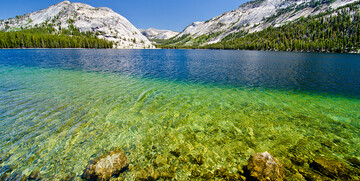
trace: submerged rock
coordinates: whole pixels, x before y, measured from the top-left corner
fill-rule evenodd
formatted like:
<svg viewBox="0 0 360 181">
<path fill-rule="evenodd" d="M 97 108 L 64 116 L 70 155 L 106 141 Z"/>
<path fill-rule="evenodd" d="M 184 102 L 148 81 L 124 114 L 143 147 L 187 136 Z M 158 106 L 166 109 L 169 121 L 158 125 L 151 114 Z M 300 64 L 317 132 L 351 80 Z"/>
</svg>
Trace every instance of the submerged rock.
<svg viewBox="0 0 360 181">
<path fill-rule="evenodd" d="M 60 179 L 62 181 L 71 181 L 76 180 L 76 174 L 72 172 L 69 173 L 69 174 L 65 176 Z"/>
<path fill-rule="evenodd" d="M 305 179 L 305 180 L 310 181 L 329 181 L 333 180 L 328 177 L 324 176 L 323 176 L 310 170 L 307 170 L 301 173 L 302 175 Z"/>
<path fill-rule="evenodd" d="M 13 170 L 11 166 L 9 165 L 4 165 L 6 166 L 0 167 L 0 180 L 7 180 L 9 178 L 10 174 L 12 171 Z"/>
<path fill-rule="evenodd" d="M 174 150 L 169 152 L 176 157 L 178 157 L 182 154 L 181 153 L 178 149 Z"/>
<path fill-rule="evenodd" d="M 4 156 L 0 156 L 0 164 L 6 161 L 10 158 L 11 155 L 8 155 Z"/>
<path fill-rule="evenodd" d="M 142 170 L 138 171 L 135 175 L 136 175 L 136 180 L 156 180 L 160 178 L 160 173 L 158 171 L 151 167 L 146 170 Z"/>
<path fill-rule="evenodd" d="M 5 180 L 7 181 L 26 181 L 26 176 L 24 175 L 20 172 L 14 172 L 9 176 L 10 177 Z"/>
<path fill-rule="evenodd" d="M 168 162 L 168 158 L 164 156 L 160 155 L 158 155 L 154 161 L 154 166 L 157 167 L 161 167 L 167 164 Z"/>
<path fill-rule="evenodd" d="M 358 158 L 354 157 L 347 157 L 346 160 L 354 167 L 360 168 L 360 160 Z"/>
<path fill-rule="evenodd" d="M 230 181 L 239 181 L 244 180 L 242 179 L 240 174 L 236 172 L 237 173 L 230 173 L 226 168 L 220 167 L 222 168 L 217 168 L 214 172 L 214 176 L 220 179 Z"/>
<path fill-rule="evenodd" d="M 118 149 L 117 150 L 111 151 L 108 153 L 96 159 L 89 162 L 84 171 L 83 176 L 84 179 L 93 180 L 108 180 L 113 176 L 117 176 L 128 168 L 129 164 L 130 163 L 125 154 L 122 150 Z"/>
<path fill-rule="evenodd" d="M 141 170 L 137 172 L 136 172 L 135 176 L 136 174 L 136 179 L 139 180 L 150 180 L 150 177 L 146 170 Z"/>
<path fill-rule="evenodd" d="M 200 154 L 194 156 L 190 154 L 188 157 L 189 157 L 189 161 L 193 164 L 201 165 L 205 162 L 205 158 Z"/>
<path fill-rule="evenodd" d="M 257 179 L 261 181 L 281 181 L 285 179 L 284 169 L 282 164 L 278 162 L 279 161 L 267 152 L 263 152 L 265 153 L 258 153 L 251 156 L 248 161 L 248 164 L 247 168 L 250 173 L 250 176 Z"/>
<path fill-rule="evenodd" d="M 312 168 L 320 173 L 333 179 L 348 180 L 352 180 L 351 176 L 350 175 L 350 171 L 347 166 L 343 163 L 339 161 L 327 159 L 327 158 L 318 156 L 314 159 L 310 165 Z"/>
<path fill-rule="evenodd" d="M 143 180 L 145 181 L 162 179 L 165 180 L 172 180 L 175 176 L 175 171 L 171 168 L 160 170 L 154 169 L 156 168 L 149 166 L 151 167 L 149 167 L 145 169 L 141 169 L 141 170 L 136 172 L 135 174 L 136 180 Z"/>
<path fill-rule="evenodd" d="M 27 179 L 30 180 L 35 180 L 39 179 L 39 173 L 41 172 L 37 171 L 32 171 L 28 177 Z"/>
</svg>

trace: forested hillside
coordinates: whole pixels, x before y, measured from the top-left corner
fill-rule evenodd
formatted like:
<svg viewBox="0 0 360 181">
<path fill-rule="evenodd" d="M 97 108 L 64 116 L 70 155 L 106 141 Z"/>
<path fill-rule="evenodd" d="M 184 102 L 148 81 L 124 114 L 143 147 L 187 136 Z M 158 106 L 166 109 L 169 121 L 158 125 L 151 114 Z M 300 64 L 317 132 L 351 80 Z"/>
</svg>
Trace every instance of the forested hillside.
<svg viewBox="0 0 360 181">
<path fill-rule="evenodd" d="M 288 51 L 324 52 L 358 52 L 360 48 L 360 20 L 359 1 L 341 8 L 305 18 L 301 18 L 295 21 L 279 27 L 273 27 L 271 26 L 261 31 L 253 33 L 241 32 L 231 34 L 224 38 L 221 42 L 202 46 L 192 46 L 172 45 L 168 43 L 158 46 L 164 48 L 195 48 L 218 49 L 236 49 L 259 50 Z"/>
<path fill-rule="evenodd" d="M 259 50 L 294 51 L 326 52 L 357 52 L 360 47 L 360 13 L 352 14 L 346 9 L 337 12 L 333 15 L 318 17 L 303 18 L 296 22 L 291 23 L 287 25 L 276 28 L 270 27 L 260 32 L 249 34 L 242 37 L 231 39 L 231 37 L 227 37 L 224 41 L 216 44 L 205 45 L 203 48 L 226 49 L 240 49 Z"/>
<path fill-rule="evenodd" d="M 222 14 L 206 21 L 194 22 L 186 27 L 183 31 L 174 38 L 171 44 L 173 45 L 202 46 L 217 43 L 224 40 L 225 37 L 233 33 L 244 32 L 252 33 L 264 30 L 269 27 L 278 27 L 296 21 L 301 17 L 308 18 L 308 17 L 332 11 L 350 4 L 359 2 L 359 0 L 250 0 L 231 11 L 225 12 Z"/>
<path fill-rule="evenodd" d="M 112 48 L 114 43 L 103 39 L 99 39 L 93 32 L 80 32 L 79 30 L 72 26 L 68 29 L 63 29 L 57 32 L 50 23 L 49 25 L 43 25 L 43 26 L 30 29 L 26 29 L 6 32 L 0 30 L 0 48 Z"/>
</svg>

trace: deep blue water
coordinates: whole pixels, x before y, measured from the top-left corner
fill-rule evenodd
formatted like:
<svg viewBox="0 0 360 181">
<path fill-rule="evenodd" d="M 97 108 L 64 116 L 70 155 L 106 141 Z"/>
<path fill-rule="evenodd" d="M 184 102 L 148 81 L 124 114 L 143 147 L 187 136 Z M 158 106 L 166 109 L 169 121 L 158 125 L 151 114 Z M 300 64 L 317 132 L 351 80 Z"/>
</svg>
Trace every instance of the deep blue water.
<svg viewBox="0 0 360 181">
<path fill-rule="evenodd" d="M 282 89 L 298 91 L 306 91 L 322 93 L 339 94 L 354 97 L 360 97 L 360 55 L 352 54 L 295 53 L 285 52 L 245 51 L 221 50 L 94 50 L 72 49 L 43 49 L 39 50 L 29 49 L 24 50 L 18 49 L 16 50 L 0 50 L 0 65 L 9 65 L 52 68 L 83 70 L 88 71 L 113 72 L 138 76 L 161 78 L 178 81 L 222 84 L 240 87 L 244 86 L 249 87 L 258 87 Z"/>
</svg>

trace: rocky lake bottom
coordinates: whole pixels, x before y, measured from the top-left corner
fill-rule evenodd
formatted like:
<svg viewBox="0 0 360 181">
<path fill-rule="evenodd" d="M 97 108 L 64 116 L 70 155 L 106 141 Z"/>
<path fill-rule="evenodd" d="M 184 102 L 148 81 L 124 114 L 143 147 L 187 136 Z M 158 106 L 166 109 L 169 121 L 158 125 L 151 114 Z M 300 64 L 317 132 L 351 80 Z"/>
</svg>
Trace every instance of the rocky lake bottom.
<svg viewBox="0 0 360 181">
<path fill-rule="evenodd" d="M 320 159 L 332 160 L 335 164 L 348 169 L 346 178 L 353 180 L 359 179 L 360 134 L 359 129 L 360 107 L 358 99 L 328 95 L 321 95 L 252 88 L 247 89 L 201 84 L 190 84 L 153 79 L 137 78 L 113 74 L 38 68 L 0 67 L 1 87 L 0 101 L 1 137 L 1 177 L 5 178 L 14 174 L 29 176 L 32 172 L 38 171 L 39 177 L 50 180 L 71 177 L 81 179 L 84 170 L 89 161 L 115 148 L 123 149 L 129 161 L 129 169 L 121 174 L 120 178 L 134 180 L 138 177 L 165 179 L 186 180 L 192 178 L 210 179 L 239 178 L 246 176 L 244 168 L 252 154 L 267 151 L 284 165 L 286 176 L 292 180 L 322 177 L 332 179 L 341 177 L 340 173 L 323 173 L 313 165 Z"/>
<path fill-rule="evenodd" d="M 49 67 L 0 64 L 0 180 L 81 180 L 85 179 L 124 180 L 243 180 L 266 179 L 264 175 L 256 175 L 257 165 L 268 162 L 281 167 L 269 167 L 271 173 L 274 168 L 279 175 L 267 175 L 272 178 L 291 180 L 360 180 L 360 101 L 358 97 L 341 94 L 245 86 L 165 79 L 161 77 L 146 77 L 113 72 L 106 72 L 66 69 Z M 103 168 L 108 171 L 99 176 L 93 175 Z M 109 163 L 114 165 L 119 168 L 109 168 Z"/>
</svg>

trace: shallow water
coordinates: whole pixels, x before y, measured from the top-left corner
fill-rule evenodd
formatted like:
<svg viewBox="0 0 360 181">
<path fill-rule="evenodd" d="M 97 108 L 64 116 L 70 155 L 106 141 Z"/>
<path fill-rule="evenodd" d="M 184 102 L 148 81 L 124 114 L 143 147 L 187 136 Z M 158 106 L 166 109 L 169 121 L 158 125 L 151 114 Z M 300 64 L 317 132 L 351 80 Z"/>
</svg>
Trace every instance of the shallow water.
<svg viewBox="0 0 360 181">
<path fill-rule="evenodd" d="M 268 151 L 286 165 L 294 157 L 313 158 L 320 155 L 346 162 L 345 157 L 360 157 L 360 64 L 359 55 L 290 53 L 272 52 L 243 51 L 181 50 L 0 50 L 0 157 L 5 158 L 0 167 L 11 166 L 13 174 L 17 173 L 28 175 L 33 171 L 39 171 L 42 179 L 61 179 L 72 173 L 78 180 L 88 161 L 100 154 L 116 147 L 123 149 L 131 161 L 130 169 L 121 176 L 130 180 L 135 178 L 135 173 L 143 168 L 154 167 L 157 158 L 163 157 L 167 159 L 160 167 L 157 163 L 156 170 L 173 170 L 175 179 L 183 180 L 191 178 L 193 171 L 212 172 L 219 168 L 225 168 L 234 173 L 242 166 L 246 165 L 248 157 L 254 153 Z M 192 157 L 203 158 L 203 163 L 199 164 L 192 161 Z M 180 156 L 171 153 L 179 152 Z"/>
</svg>

